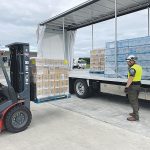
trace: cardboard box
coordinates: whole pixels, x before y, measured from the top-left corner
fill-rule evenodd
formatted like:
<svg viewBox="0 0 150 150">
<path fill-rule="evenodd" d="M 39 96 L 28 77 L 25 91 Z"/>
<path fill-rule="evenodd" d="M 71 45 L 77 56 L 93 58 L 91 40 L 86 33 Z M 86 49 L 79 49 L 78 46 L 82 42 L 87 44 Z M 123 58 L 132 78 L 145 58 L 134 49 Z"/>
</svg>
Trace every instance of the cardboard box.
<svg viewBox="0 0 150 150">
<path fill-rule="evenodd" d="M 44 60 L 41 58 L 35 58 L 33 56 L 30 60 L 30 64 L 32 65 L 39 66 L 43 65 Z"/>
<path fill-rule="evenodd" d="M 91 51 L 90 62 L 90 70 L 95 71 L 93 70 L 100 71 L 104 71 L 101 69 L 103 69 L 105 64 L 104 59 L 104 49 L 96 49 L 98 50 L 93 50 Z"/>
<path fill-rule="evenodd" d="M 32 58 L 31 61 L 32 62 L 31 65 L 32 71 L 31 75 L 33 79 L 32 81 L 35 83 L 36 95 L 37 98 L 42 98 L 52 96 L 57 96 L 63 93 L 65 93 L 69 90 L 65 91 L 65 87 L 68 87 L 68 66 L 64 64 L 64 60 L 56 60 L 41 58 Z"/>
<path fill-rule="evenodd" d="M 49 80 L 49 75 L 47 74 L 43 74 L 43 80 Z"/>
<path fill-rule="evenodd" d="M 36 83 L 36 89 L 42 89 L 43 87 L 43 81 L 42 80 L 37 82 Z"/>
<path fill-rule="evenodd" d="M 36 92 L 37 98 L 42 98 L 43 96 L 43 89 L 37 89 Z"/>
<path fill-rule="evenodd" d="M 48 80 L 43 80 L 43 88 L 49 88 L 49 84 Z"/>
</svg>

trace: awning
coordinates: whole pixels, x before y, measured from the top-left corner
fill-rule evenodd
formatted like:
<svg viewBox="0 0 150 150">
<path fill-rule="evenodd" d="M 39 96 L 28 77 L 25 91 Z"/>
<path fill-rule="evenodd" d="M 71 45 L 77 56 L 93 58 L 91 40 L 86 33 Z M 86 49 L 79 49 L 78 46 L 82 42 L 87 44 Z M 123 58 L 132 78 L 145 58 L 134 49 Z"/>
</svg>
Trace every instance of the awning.
<svg viewBox="0 0 150 150">
<path fill-rule="evenodd" d="M 63 29 L 63 18 L 64 20 L 64 28 L 67 30 L 74 30 L 83 27 L 93 24 L 111 19 L 115 17 L 115 0 L 90 0 L 67 11 L 50 19 L 39 24 L 42 25 L 47 25 L 45 26 L 49 29 Z M 150 5 L 150 1 L 148 0 L 117 0 L 117 17 L 131 13 L 148 8 Z"/>
</svg>

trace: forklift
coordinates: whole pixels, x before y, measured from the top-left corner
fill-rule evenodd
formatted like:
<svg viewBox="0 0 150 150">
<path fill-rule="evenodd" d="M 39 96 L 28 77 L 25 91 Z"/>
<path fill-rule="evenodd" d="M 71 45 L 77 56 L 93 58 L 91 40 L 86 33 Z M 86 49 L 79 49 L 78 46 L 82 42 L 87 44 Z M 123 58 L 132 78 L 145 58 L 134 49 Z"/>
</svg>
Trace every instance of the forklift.
<svg viewBox="0 0 150 150">
<path fill-rule="evenodd" d="M 8 75 L 2 59 L 2 56 L 0 56 L 0 65 L 2 69 L 2 71 L 6 80 L 7 86 L 5 86 L 2 84 L 0 84 L 0 132 L 5 129 L 6 130 L 12 133 L 15 133 L 23 131 L 28 128 L 30 124 L 32 119 L 32 115 L 30 109 L 30 76 L 29 71 L 30 73 L 29 58 L 29 44 L 27 43 L 13 43 L 6 46 L 9 48 L 10 54 L 10 78 L 9 75 Z"/>
</svg>

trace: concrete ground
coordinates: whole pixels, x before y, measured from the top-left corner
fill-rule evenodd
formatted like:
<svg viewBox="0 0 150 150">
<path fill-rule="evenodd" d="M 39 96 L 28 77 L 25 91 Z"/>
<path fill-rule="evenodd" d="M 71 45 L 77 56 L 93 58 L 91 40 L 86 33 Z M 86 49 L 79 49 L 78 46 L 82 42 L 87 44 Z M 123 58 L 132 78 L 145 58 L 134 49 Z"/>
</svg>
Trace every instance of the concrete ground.
<svg viewBox="0 0 150 150">
<path fill-rule="evenodd" d="M 139 101 L 140 109 L 139 113 L 140 117 L 140 121 L 136 122 L 130 122 L 125 119 L 129 116 L 128 114 L 133 111 L 132 110 L 130 105 L 126 97 L 119 96 L 115 95 L 107 94 L 102 93 L 101 95 L 97 96 L 87 99 L 80 99 L 75 96 L 72 96 L 72 100 L 71 98 L 70 101 L 56 101 L 50 102 L 56 106 L 76 112 L 81 114 L 95 119 L 112 125 L 137 133 L 144 136 L 150 137 L 150 116 L 149 118 L 150 110 L 150 101 L 140 100 Z"/>
<path fill-rule="evenodd" d="M 13 134 L 6 132 L 1 133 L 0 138 L 0 145 L 2 150 L 19 150 L 23 149 L 30 150 L 95 150 L 150 150 L 150 134 L 149 130 L 150 124 L 149 125 L 150 120 L 149 115 L 150 109 L 150 105 L 142 102 L 140 103 L 141 109 L 141 120 L 138 122 L 129 122 L 125 120 L 131 110 L 129 105 L 125 98 L 109 95 L 103 94 L 102 96 L 86 99 L 87 100 L 79 99 L 73 95 L 72 98 L 40 104 L 36 104 L 32 103 L 32 109 L 33 119 L 31 124 L 29 128 L 25 131 L 17 134 Z"/>
</svg>

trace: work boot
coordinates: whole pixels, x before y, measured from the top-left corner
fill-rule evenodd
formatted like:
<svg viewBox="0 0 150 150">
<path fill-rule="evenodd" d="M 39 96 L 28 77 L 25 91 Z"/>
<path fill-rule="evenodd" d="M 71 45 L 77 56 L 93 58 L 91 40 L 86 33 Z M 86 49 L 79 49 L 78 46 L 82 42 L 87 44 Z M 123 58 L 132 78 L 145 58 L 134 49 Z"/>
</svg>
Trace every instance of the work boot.
<svg viewBox="0 0 150 150">
<path fill-rule="evenodd" d="M 139 119 L 140 118 L 136 118 L 132 116 L 133 117 L 128 117 L 127 120 L 130 121 L 138 121 Z"/>
<path fill-rule="evenodd" d="M 129 115 L 134 117 L 135 115 L 135 113 L 129 113 Z"/>
</svg>

